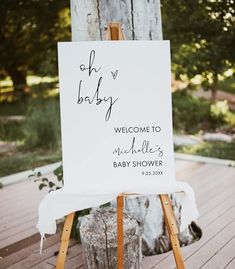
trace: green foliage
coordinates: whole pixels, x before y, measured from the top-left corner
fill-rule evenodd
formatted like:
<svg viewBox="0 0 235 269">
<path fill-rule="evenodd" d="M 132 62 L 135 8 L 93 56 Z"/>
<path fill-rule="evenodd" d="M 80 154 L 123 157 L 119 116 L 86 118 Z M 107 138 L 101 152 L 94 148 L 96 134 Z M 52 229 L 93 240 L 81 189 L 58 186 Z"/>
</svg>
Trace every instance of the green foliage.
<svg viewBox="0 0 235 269">
<path fill-rule="evenodd" d="M 235 114 L 233 113 L 229 110 L 229 106 L 227 100 L 223 100 L 225 101 L 216 101 L 215 103 L 211 104 L 210 109 L 212 119 L 218 123 L 225 124 L 226 124 L 231 128 L 233 128 L 235 125 Z M 229 129 L 228 127 L 227 129 Z"/>
<path fill-rule="evenodd" d="M 233 76 L 234 77 L 230 77 L 223 79 L 225 80 L 220 81 L 218 87 L 220 89 L 223 91 L 230 93 L 235 94 L 235 77 Z"/>
<path fill-rule="evenodd" d="M 0 102 L 0 114 L 1 116 L 18 115 L 25 115 L 27 111 L 27 103 L 23 102 Z"/>
<path fill-rule="evenodd" d="M 46 177 L 42 176 L 41 172 L 34 172 L 31 176 L 30 174 L 29 178 L 34 177 L 34 182 L 38 182 L 39 183 L 38 187 L 40 191 L 41 190 L 44 188 L 48 188 L 49 190 L 49 192 L 54 191 L 60 189 L 63 185 L 63 172 L 62 165 L 53 171 L 55 172 L 53 172 L 56 177 L 56 179 L 58 182 L 58 183 L 49 179 Z M 61 176 L 62 174 L 62 178 Z"/>
<path fill-rule="evenodd" d="M 61 143 L 60 132 L 59 104 L 57 100 L 47 100 L 43 99 L 40 101 L 37 99 L 35 103 L 32 103 L 26 115 L 26 118 L 24 126 L 25 141 L 25 145 L 28 147 L 34 148 L 38 147 L 46 149 L 50 148 L 51 149 L 59 148 Z"/>
<path fill-rule="evenodd" d="M 34 172 L 31 176 L 30 174 L 29 178 L 34 177 L 34 182 L 37 182 L 39 185 L 39 190 L 41 190 L 44 188 L 48 188 L 48 192 L 54 191 L 59 189 L 64 185 L 63 174 L 63 167 L 61 164 L 60 166 L 56 168 L 53 172 L 56 178 L 56 180 L 52 181 L 49 179 L 45 177 L 39 172 Z M 78 218 L 86 215 L 90 214 L 90 208 L 88 208 L 76 212 L 75 215 L 74 219 L 71 233 L 71 237 L 78 240 L 80 243 L 80 235 L 78 225 Z M 105 204 L 101 205 L 101 207 L 105 207 L 110 206 L 110 202 Z"/>
<path fill-rule="evenodd" d="M 36 182 L 40 185 L 38 185 L 39 190 L 41 190 L 45 188 L 47 188 L 49 192 L 54 191 L 59 189 L 64 185 L 63 174 L 63 167 L 61 164 L 60 166 L 56 168 L 53 172 L 54 176 L 55 176 L 55 180 L 53 180 L 53 181 L 45 177 L 40 173 L 42 172 L 34 172 L 31 176 L 30 174 L 29 178 L 34 177 L 34 182 Z M 80 241 L 80 236 L 78 227 L 78 218 L 89 214 L 90 212 L 90 208 L 89 208 L 87 209 L 86 209 L 76 212 L 74 219 L 71 233 L 71 237 Z"/>
<path fill-rule="evenodd" d="M 28 103 L 27 99 L 24 99 L 24 101 L 18 102 L 15 101 L 11 102 L 4 101 L 0 102 L 0 140 L 5 141 L 22 141 L 24 137 L 24 134 L 22 126 L 23 120 L 11 119 L 11 116 L 23 116 L 26 114 Z"/>
<path fill-rule="evenodd" d="M 216 118 L 216 119 L 221 121 L 222 123 L 226 121 L 226 118 L 229 112 L 229 108 L 227 100 L 223 100 L 225 101 L 218 101 L 211 105 L 210 109 L 211 115 L 212 117 Z"/>
<path fill-rule="evenodd" d="M 16 121 L 10 121 L 6 119 L 2 118 L 1 120 L 0 118 L 0 140 L 3 141 L 22 141 L 24 137 L 24 133 L 22 127 L 22 122 Z"/>
<path fill-rule="evenodd" d="M 34 172 L 31 176 L 30 174 L 29 178 L 34 177 L 34 182 L 38 182 L 39 184 L 39 190 L 41 190 L 44 188 L 48 188 L 48 190 L 49 192 L 54 191 L 59 189 L 64 185 L 63 174 L 63 168 L 61 164 L 60 166 L 56 168 L 53 172 L 54 175 L 56 179 L 56 182 L 54 179 L 53 181 L 42 175 L 40 171 L 38 172 Z"/>
<path fill-rule="evenodd" d="M 0 2 L 0 74 L 8 73 L 13 81 L 15 89 L 22 90 L 26 85 L 26 76 L 29 70 L 43 75 L 47 74 L 55 74 L 57 69 L 56 58 L 56 45 L 57 41 L 65 41 L 70 39 L 69 1 L 59 0 L 42 1 L 38 0 L 29 1 L 15 0 L 5 0 Z"/>
<path fill-rule="evenodd" d="M 175 131 L 185 132 L 192 134 L 197 132 L 209 125 L 210 125 L 210 104 L 203 99 L 198 98 L 191 95 L 185 90 L 180 91 L 173 92 L 173 124 Z"/>
<path fill-rule="evenodd" d="M 63 177 L 63 166 L 61 165 L 55 169 L 54 172 L 53 172 L 56 177 L 59 183 L 60 182 L 61 182 L 63 186 L 64 182 Z"/>
<path fill-rule="evenodd" d="M 175 132 L 183 132 L 191 134 L 194 134 L 202 130 L 207 131 L 215 131 L 216 128 L 221 128 L 232 129 L 235 125 L 235 114 L 230 111 L 226 102 L 227 101 L 220 101 L 212 104 L 208 101 L 204 99 L 190 95 L 187 90 L 181 90 L 173 93 L 173 124 Z"/>
<path fill-rule="evenodd" d="M 234 47 L 234 39 L 235 25 L 233 22 L 235 12 L 233 0 L 217 1 L 203 0 L 179 0 L 175 1 L 167 0 L 162 0 L 162 10 L 164 37 L 171 40 L 173 56 L 173 68 L 176 73 L 177 77 L 184 75 L 190 79 L 199 73 L 202 77 L 202 80 L 204 88 L 209 88 L 215 91 L 218 85 L 218 74 L 222 75 L 229 68 L 234 67 L 235 60 Z"/>
<path fill-rule="evenodd" d="M 175 150 L 178 152 L 189 154 L 205 156 L 206 157 L 211 157 L 225 159 L 231 160 L 235 160 L 235 142 L 231 143 L 222 142 L 216 141 L 212 142 L 204 142 L 200 144 L 189 146 L 176 147 Z"/>
<path fill-rule="evenodd" d="M 19 152 L 19 148 L 13 155 L 0 156 L 0 177 L 5 176 L 19 172 L 32 169 L 41 166 L 45 165 L 49 163 L 53 163 L 61 160 L 61 153 L 62 152 L 53 150 L 54 151 L 42 150 L 36 150 L 24 151 L 22 148 Z"/>
<path fill-rule="evenodd" d="M 57 81 L 49 82 L 42 82 L 38 84 L 35 84 L 31 86 L 31 94 L 37 98 L 44 98 L 48 96 L 53 89 L 58 89 L 58 79 Z M 57 95 L 58 97 L 58 94 Z"/>
<path fill-rule="evenodd" d="M 32 91 L 33 92 L 33 96 L 20 101 L 7 102 L 5 101 L 0 103 L 0 141 L 11 141 L 15 142 L 16 147 L 12 147 L 10 151 L 2 153 L 0 157 L 0 176 L 3 176 L 51 163 L 61 160 L 60 122 L 59 115 L 59 103 L 58 98 L 50 98 L 59 94 L 49 94 L 50 87 L 54 87 L 57 81 L 48 78 L 48 83 L 46 82 L 37 85 L 35 84 Z M 14 115 L 22 116 L 21 118 L 13 117 Z M 40 82 L 40 78 L 37 78 L 37 83 Z M 42 97 L 49 96 L 46 98 Z"/>
</svg>

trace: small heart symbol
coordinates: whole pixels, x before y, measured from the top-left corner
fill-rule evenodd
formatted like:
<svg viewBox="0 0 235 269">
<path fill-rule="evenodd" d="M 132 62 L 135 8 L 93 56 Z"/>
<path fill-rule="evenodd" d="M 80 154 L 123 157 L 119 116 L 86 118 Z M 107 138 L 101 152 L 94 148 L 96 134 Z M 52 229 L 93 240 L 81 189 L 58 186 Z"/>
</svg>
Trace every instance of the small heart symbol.
<svg viewBox="0 0 235 269">
<path fill-rule="evenodd" d="M 111 71 L 111 72 L 113 79 L 116 79 L 118 72 L 118 70 L 114 71 L 116 72 Z"/>
</svg>

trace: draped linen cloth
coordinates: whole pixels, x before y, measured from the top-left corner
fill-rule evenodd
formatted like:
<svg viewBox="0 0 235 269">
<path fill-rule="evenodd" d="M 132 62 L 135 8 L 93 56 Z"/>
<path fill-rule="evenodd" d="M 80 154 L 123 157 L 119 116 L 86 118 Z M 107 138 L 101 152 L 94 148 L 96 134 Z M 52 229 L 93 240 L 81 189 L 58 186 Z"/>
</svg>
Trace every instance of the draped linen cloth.
<svg viewBox="0 0 235 269">
<path fill-rule="evenodd" d="M 63 188 L 59 190 L 47 194 L 41 202 L 39 208 L 39 215 L 37 227 L 42 237 L 46 234 L 56 234 L 56 220 L 60 219 L 70 213 L 88 208 L 95 207 L 104 204 L 113 200 L 121 193 L 119 192 L 110 192 L 111 188 L 107 186 L 103 186 L 102 190 L 87 194 L 85 193 L 70 193 L 66 192 Z M 181 215 L 180 232 L 184 231 L 192 221 L 196 221 L 199 215 L 198 211 L 196 206 L 195 197 L 193 190 L 187 183 L 179 181 L 174 182 L 176 183 L 170 185 L 160 186 L 156 189 L 148 187 L 139 189 L 134 187 L 132 190 L 126 190 L 126 193 L 131 193 L 129 192 L 138 193 L 141 195 L 158 194 L 167 194 L 171 193 L 182 192 L 181 207 Z"/>
</svg>

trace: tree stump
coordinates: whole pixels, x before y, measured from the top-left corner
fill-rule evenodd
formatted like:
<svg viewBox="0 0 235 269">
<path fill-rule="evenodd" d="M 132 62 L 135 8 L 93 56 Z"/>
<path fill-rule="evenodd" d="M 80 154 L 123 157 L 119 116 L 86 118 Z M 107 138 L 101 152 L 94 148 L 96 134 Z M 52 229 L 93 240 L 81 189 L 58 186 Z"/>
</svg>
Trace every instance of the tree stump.
<svg viewBox="0 0 235 269">
<path fill-rule="evenodd" d="M 101 208 L 91 212 L 92 214 L 79 218 L 79 224 L 81 240 L 85 258 L 85 267 L 88 269 L 117 269 L 117 209 L 108 207 L 106 208 Z M 141 229 L 137 221 L 132 217 L 126 213 L 124 213 L 123 221 L 124 225 L 124 269 L 140 269 L 142 256 L 141 247 Z"/>
</svg>

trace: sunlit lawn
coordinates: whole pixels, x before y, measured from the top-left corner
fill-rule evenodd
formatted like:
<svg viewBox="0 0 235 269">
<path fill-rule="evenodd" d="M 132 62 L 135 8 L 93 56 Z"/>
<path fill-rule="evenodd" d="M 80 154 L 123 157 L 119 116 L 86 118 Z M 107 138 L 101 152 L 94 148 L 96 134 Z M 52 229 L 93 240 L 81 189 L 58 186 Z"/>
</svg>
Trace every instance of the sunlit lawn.
<svg viewBox="0 0 235 269">
<path fill-rule="evenodd" d="M 28 151 L 18 151 L 12 155 L 8 156 L 0 156 L 0 177 L 26 170 L 30 170 L 37 167 L 56 162 L 61 160 L 61 152 L 59 151 L 52 151 L 42 150 L 38 149 L 40 150 Z"/>
<path fill-rule="evenodd" d="M 43 77 L 35 76 L 29 75 L 31 76 L 27 76 L 27 83 L 31 89 L 31 95 L 33 98 L 37 98 L 38 96 L 39 95 L 45 98 L 49 97 L 53 97 L 57 95 L 58 95 L 59 92 L 58 77 Z M 7 94 L 13 93 L 13 86 L 12 82 L 8 76 L 5 80 L 0 81 L 0 90 L 1 94 L 0 97 L 0 101 L 4 101 L 5 100 L 4 95 Z M 9 99 L 10 98 L 6 99 L 9 100 Z"/>
<path fill-rule="evenodd" d="M 0 98 L 0 141 L 9 142 L 13 142 L 17 145 L 16 149 L 10 152 L 1 153 L 0 160 L 0 177 L 4 176 L 25 170 L 32 169 L 36 167 L 55 162 L 61 160 L 61 151 L 60 146 L 56 146 L 53 151 L 50 146 L 47 146 L 48 139 L 55 139 L 49 135 L 58 127 L 59 114 L 53 110 L 52 103 L 57 104 L 58 109 L 58 77 L 47 77 L 27 76 L 27 82 L 31 89 L 31 91 L 29 95 L 17 100 L 12 97 L 11 92 L 13 92 L 11 80 L 8 78 L 0 82 L 1 95 Z M 45 134 L 42 138 L 40 145 L 32 146 L 25 144 L 26 139 L 25 137 L 26 133 L 32 133 L 33 137 L 37 137 L 39 131 L 44 128 L 48 129 L 51 125 L 50 122 L 51 118 L 56 125 L 49 133 L 45 131 Z M 23 116 L 21 121 L 15 121 L 10 119 L 10 116 L 15 115 Z M 25 120 L 30 119 L 31 117 L 31 124 L 26 131 Z M 7 93 L 5 100 L 4 97 L 4 93 Z M 32 111 L 35 111 L 33 119 Z M 46 110 L 48 114 L 44 114 Z"/>
<path fill-rule="evenodd" d="M 212 141 L 210 142 L 203 142 L 199 144 L 188 146 L 181 146 L 175 147 L 175 151 L 177 152 L 195 155 L 201 155 L 201 156 L 218 158 L 222 159 L 235 160 L 235 142 L 229 143 L 218 141 Z"/>
<path fill-rule="evenodd" d="M 219 89 L 221 89 L 223 91 L 230 93 L 235 94 L 235 76 L 227 78 L 222 81 L 219 82 Z"/>
</svg>

